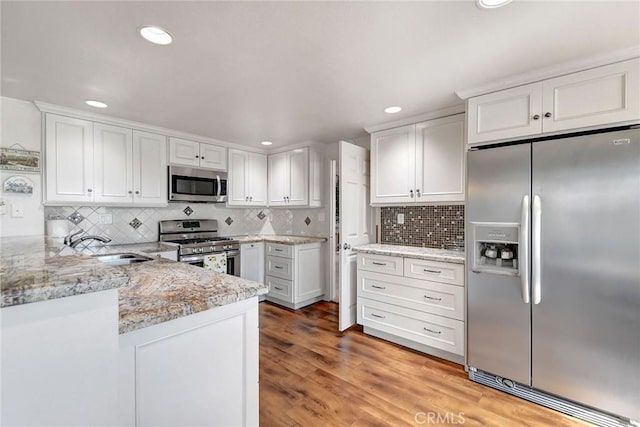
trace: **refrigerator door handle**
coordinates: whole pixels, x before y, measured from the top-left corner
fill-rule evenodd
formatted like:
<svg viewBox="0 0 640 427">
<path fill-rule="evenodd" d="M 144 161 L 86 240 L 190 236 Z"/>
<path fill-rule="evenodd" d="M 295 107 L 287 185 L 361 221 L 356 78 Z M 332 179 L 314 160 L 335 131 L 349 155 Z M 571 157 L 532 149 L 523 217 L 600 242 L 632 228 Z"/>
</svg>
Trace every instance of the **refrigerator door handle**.
<svg viewBox="0 0 640 427">
<path fill-rule="evenodd" d="M 522 296 L 523 301 L 526 305 L 530 303 L 530 289 L 529 266 L 529 222 L 530 202 L 529 195 L 525 195 L 522 200 L 521 211 L 520 240 L 520 273 Z"/>
<path fill-rule="evenodd" d="M 539 304 L 541 301 L 541 225 L 541 201 L 540 196 L 536 194 L 533 198 L 533 202 L 532 211 L 533 215 L 532 230 L 532 262 L 533 266 L 532 271 L 532 294 L 533 304 Z"/>
</svg>

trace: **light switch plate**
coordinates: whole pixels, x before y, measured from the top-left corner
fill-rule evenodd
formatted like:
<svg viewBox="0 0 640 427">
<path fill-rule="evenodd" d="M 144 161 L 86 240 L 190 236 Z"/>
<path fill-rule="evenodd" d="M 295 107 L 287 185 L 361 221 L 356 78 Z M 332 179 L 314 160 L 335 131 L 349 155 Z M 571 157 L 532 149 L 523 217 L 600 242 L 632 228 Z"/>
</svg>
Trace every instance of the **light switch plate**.
<svg viewBox="0 0 640 427">
<path fill-rule="evenodd" d="M 397 223 L 401 225 L 404 224 L 405 220 L 405 215 L 402 213 L 397 215 Z"/>
</svg>

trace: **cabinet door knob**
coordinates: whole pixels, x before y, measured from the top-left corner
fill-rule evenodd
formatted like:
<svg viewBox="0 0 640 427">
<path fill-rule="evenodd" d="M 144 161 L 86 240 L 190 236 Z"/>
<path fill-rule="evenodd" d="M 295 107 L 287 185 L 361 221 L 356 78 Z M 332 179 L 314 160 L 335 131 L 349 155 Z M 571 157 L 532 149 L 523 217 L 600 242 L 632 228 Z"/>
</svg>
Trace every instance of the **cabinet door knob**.
<svg viewBox="0 0 640 427">
<path fill-rule="evenodd" d="M 196 154 L 195 158 L 199 158 L 198 154 L 197 156 Z"/>
<path fill-rule="evenodd" d="M 132 194 L 133 193 L 130 189 L 128 192 L 128 194 Z"/>
<path fill-rule="evenodd" d="M 93 192 L 92 191 L 92 189 L 90 188 L 86 191 L 89 193 Z"/>
<path fill-rule="evenodd" d="M 552 115 L 550 112 L 546 112 L 544 115 L 545 118 L 549 118 L 553 116 Z"/>
<path fill-rule="evenodd" d="M 421 194 L 420 189 L 417 189 L 416 192 L 416 197 L 420 198 L 421 196 Z"/>
<path fill-rule="evenodd" d="M 414 198 L 414 194 L 413 190 L 409 190 L 411 191 L 409 193 L 411 198 Z"/>
<path fill-rule="evenodd" d="M 206 157 L 202 156 L 201 159 L 204 160 L 205 158 Z"/>
<path fill-rule="evenodd" d="M 538 120 L 540 119 L 540 115 L 537 114 L 533 116 L 533 120 Z"/>
<path fill-rule="evenodd" d="M 249 196 L 249 201 L 252 201 L 252 196 Z"/>
<path fill-rule="evenodd" d="M 135 194 L 139 195 L 140 193 L 140 191 L 135 191 Z"/>
</svg>

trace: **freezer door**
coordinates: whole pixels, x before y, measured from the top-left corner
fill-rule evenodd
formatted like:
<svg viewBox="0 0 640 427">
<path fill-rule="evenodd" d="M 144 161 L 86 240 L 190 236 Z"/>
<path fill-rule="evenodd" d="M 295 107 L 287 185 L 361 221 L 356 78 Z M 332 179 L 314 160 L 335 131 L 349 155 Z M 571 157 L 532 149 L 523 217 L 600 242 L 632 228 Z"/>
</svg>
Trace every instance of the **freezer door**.
<svg viewBox="0 0 640 427">
<path fill-rule="evenodd" d="M 534 278 L 540 267 L 540 303 L 532 305 L 532 383 L 534 387 L 624 417 L 640 420 L 640 229 L 640 129 L 534 143 L 532 160 L 533 174 L 533 193 L 539 195 L 540 225 L 540 262 L 536 264 L 534 240 L 532 272 Z M 534 227 L 532 238 L 536 235 L 536 219 L 532 219 Z"/>
<path fill-rule="evenodd" d="M 516 276 L 508 276 L 485 273 L 473 273 L 469 267 L 473 265 L 473 239 L 471 222 L 496 222 L 519 223 L 521 219 L 522 198 L 530 193 L 530 144 L 479 150 L 468 152 L 467 221 L 466 225 L 467 259 L 467 361 L 469 366 L 525 384 L 530 384 L 530 305 L 524 302 L 520 278 Z"/>
</svg>

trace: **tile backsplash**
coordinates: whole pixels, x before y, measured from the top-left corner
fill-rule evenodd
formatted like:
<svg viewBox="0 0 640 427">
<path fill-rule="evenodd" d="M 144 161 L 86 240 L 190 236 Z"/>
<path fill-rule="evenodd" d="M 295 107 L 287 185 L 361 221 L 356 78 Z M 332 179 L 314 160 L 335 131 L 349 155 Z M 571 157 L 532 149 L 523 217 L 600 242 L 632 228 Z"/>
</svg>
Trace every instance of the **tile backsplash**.
<svg viewBox="0 0 640 427">
<path fill-rule="evenodd" d="M 218 219 L 219 236 L 228 236 L 254 234 L 288 234 L 318 236 L 327 236 L 328 225 L 324 220 L 324 209 L 310 209 L 228 208 L 223 205 L 205 204 L 172 203 L 166 208 L 133 208 L 86 206 L 54 207 L 45 207 L 45 219 L 69 219 L 72 233 L 82 228 L 87 234 L 95 234 L 110 237 L 114 244 L 122 244 L 158 241 L 158 221 L 180 219 Z"/>
<path fill-rule="evenodd" d="M 446 242 L 464 241 L 464 205 L 433 205 L 429 206 L 409 206 L 387 207 L 381 208 L 381 227 L 380 234 L 382 243 L 433 248 L 444 248 Z M 404 214 L 404 224 L 398 224 L 398 214 Z"/>
</svg>

